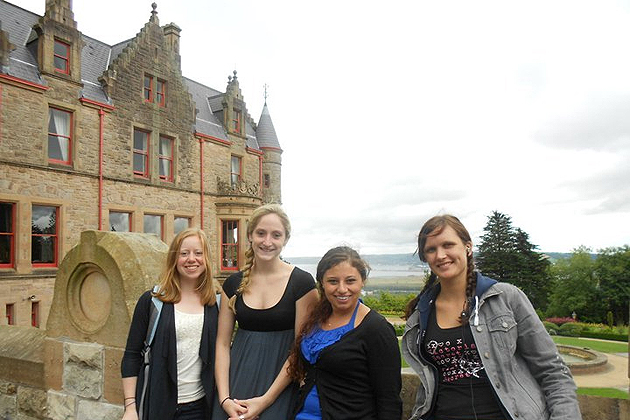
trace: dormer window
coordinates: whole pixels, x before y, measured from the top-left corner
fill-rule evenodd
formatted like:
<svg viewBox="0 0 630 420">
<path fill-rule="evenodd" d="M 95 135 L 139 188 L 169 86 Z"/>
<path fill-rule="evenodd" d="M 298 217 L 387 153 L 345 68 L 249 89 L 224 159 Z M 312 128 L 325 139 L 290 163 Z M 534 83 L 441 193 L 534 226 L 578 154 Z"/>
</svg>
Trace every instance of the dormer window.
<svg viewBox="0 0 630 420">
<path fill-rule="evenodd" d="M 54 65 L 55 71 L 65 74 L 70 74 L 70 45 L 66 43 L 56 39 L 54 41 Z"/>
<path fill-rule="evenodd" d="M 238 134 L 242 133 L 241 132 L 241 120 L 242 114 L 240 110 L 234 109 L 233 112 L 233 117 L 232 121 L 233 127 L 233 131 Z"/>
</svg>

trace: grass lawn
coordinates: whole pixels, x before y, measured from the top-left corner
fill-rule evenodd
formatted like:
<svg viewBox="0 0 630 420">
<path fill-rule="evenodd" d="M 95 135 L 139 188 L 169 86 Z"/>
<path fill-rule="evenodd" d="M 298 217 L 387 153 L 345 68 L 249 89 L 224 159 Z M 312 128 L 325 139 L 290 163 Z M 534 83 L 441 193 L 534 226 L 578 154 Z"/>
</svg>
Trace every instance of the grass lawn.
<svg viewBox="0 0 630 420">
<path fill-rule="evenodd" d="M 617 353 L 628 352 L 628 344 L 622 342 L 606 341 L 584 338 L 557 336 L 552 336 L 552 339 L 558 344 L 569 345 L 579 347 L 587 347 L 593 350 L 604 353 Z"/>
<path fill-rule="evenodd" d="M 613 388 L 578 388 L 577 394 L 586 395 L 605 397 L 609 398 L 626 399 L 630 399 L 629 393 L 622 390 L 617 389 Z"/>
</svg>

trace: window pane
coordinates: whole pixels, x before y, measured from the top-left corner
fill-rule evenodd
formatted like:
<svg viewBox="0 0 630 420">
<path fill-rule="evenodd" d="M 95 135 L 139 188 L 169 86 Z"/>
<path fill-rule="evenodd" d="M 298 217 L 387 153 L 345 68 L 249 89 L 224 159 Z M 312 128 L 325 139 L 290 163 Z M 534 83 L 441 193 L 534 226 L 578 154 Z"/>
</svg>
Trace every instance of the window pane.
<svg viewBox="0 0 630 420">
<path fill-rule="evenodd" d="M 236 156 L 232 156 L 231 161 L 231 172 L 236 174 L 240 173 L 240 158 Z"/>
<path fill-rule="evenodd" d="M 68 56 L 68 46 L 58 41 L 55 41 L 54 46 L 54 54 L 66 57 Z"/>
<path fill-rule="evenodd" d="M 13 203 L 0 203 L 0 233 L 11 233 L 13 230 Z"/>
<path fill-rule="evenodd" d="M 162 237 L 162 231 L 161 216 L 157 215 L 144 215 L 144 232 L 147 233 L 153 234 L 157 236 L 161 239 Z"/>
<path fill-rule="evenodd" d="M 31 261 L 34 263 L 54 263 L 55 237 L 49 236 L 33 236 L 32 238 Z"/>
<path fill-rule="evenodd" d="M 7 235 L 0 235 L 0 264 L 12 264 L 11 257 L 11 243 L 12 237 Z"/>
<path fill-rule="evenodd" d="M 71 113 L 57 109 L 51 108 L 49 110 L 49 132 L 52 133 L 57 134 L 68 137 L 70 136 L 70 114 Z"/>
<path fill-rule="evenodd" d="M 189 226 L 189 218 L 181 217 L 175 217 L 174 220 L 174 233 L 176 234 L 188 228 Z"/>
<path fill-rule="evenodd" d="M 145 166 L 146 156 L 142 154 L 140 154 L 134 153 L 133 158 L 133 168 L 134 172 L 138 172 L 145 173 Z"/>
<path fill-rule="evenodd" d="M 118 232 L 130 232 L 130 213 L 120 212 L 109 212 L 109 218 L 110 230 Z"/>
<path fill-rule="evenodd" d="M 172 156 L 172 139 L 167 137 L 160 137 L 159 154 L 163 156 L 173 157 Z"/>
<path fill-rule="evenodd" d="M 48 206 L 32 206 L 32 234 L 56 234 L 56 207 Z"/>
<path fill-rule="evenodd" d="M 138 130 L 134 130 L 134 149 L 139 150 L 146 151 L 147 149 L 147 143 L 148 133 Z"/>
<path fill-rule="evenodd" d="M 61 148 L 61 140 L 66 140 L 56 136 L 48 135 L 48 156 L 50 159 L 61 160 L 65 160 Z M 66 155 L 67 157 L 67 152 Z"/>
</svg>

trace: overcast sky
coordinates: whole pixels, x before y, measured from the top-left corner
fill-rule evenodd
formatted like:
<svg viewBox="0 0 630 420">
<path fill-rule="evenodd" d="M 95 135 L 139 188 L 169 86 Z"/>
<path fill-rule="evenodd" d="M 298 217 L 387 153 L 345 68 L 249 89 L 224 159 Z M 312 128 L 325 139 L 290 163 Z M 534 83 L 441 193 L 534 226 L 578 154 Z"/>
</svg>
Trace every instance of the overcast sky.
<svg viewBox="0 0 630 420">
<path fill-rule="evenodd" d="M 630 3 L 626 1 L 407 1 L 333 0 L 305 1 L 285 0 L 158 0 L 159 24 L 176 23 L 180 28 L 183 75 L 224 92 L 229 74 L 236 69 L 249 112 L 257 122 L 263 106 L 263 84 L 269 84 L 268 106 L 283 150 L 282 197 L 294 227 L 285 256 L 319 256 L 332 246 L 349 243 L 363 253 L 413 253 L 418 230 L 427 218 L 438 213 L 453 213 L 462 219 L 476 242 L 493 209 L 511 216 L 514 226 L 522 228 L 542 251 L 567 252 L 583 244 L 594 249 L 630 244 Z M 72 8 L 81 33 L 112 45 L 136 35 L 151 15 L 151 1 L 110 1 L 75 0 Z M 46 0 L 14 1 L 17 5 L 42 15 Z"/>
</svg>

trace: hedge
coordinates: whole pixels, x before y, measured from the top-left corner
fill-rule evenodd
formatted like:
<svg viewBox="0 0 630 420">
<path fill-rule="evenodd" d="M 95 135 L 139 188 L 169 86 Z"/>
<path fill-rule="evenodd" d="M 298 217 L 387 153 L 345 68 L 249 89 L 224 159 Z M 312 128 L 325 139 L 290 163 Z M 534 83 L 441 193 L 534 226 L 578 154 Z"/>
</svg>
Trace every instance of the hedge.
<svg viewBox="0 0 630 420">
<path fill-rule="evenodd" d="M 627 342 L 629 338 L 628 335 L 622 334 L 610 333 L 602 332 L 586 331 L 582 331 L 580 335 L 581 337 L 588 338 L 603 339 L 616 341 Z"/>
</svg>

